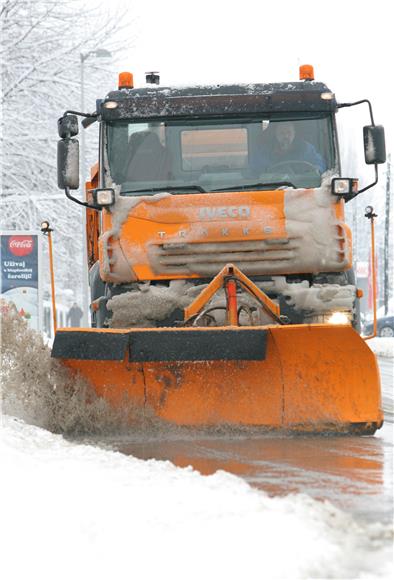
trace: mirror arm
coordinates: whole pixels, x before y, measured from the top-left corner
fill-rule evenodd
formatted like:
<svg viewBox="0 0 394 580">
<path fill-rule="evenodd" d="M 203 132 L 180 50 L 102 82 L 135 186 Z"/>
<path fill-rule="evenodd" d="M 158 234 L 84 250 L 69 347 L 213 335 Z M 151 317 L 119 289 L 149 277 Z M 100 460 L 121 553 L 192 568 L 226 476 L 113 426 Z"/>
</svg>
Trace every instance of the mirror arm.
<svg viewBox="0 0 394 580">
<path fill-rule="evenodd" d="M 338 108 L 350 107 L 361 104 L 367 103 L 369 109 L 371 124 L 375 128 L 375 124 L 374 120 L 372 107 L 371 103 L 368 99 L 364 99 L 351 103 L 345 103 L 337 104 Z M 370 184 L 358 191 L 356 195 L 351 198 L 352 199 L 361 193 L 369 189 L 374 186 L 378 183 L 378 167 L 376 163 L 374 164 L 375 170 L 375 178 L 374 182 Z"/>
<path fill-rule="evenodd" d="M 86 202 L 81 201 L 74 197 L 70 194 L 70 189 L 66 186 L 65 191 L 66 197 L 77 204 L 87 208 L 101 211 L 103 206 L 99 206 L 94 204 L 90 204 Z"/>
<path fill-rule="evenodd" d="M 87 117 L 87 118 L 92 116 L 92 114 L 84 113 L 77 111 L 70 110 L 66 110 L 63 115 L 64 116 L 71 114 L 83 117 Z"/>
<path fill-rule="evenodd" d="M 342 103 L 337 105 L 338 108 L 350 107 L 365 103 L 367 103 L 369 108 L 370 117 L 372 126 L 375 126 L 371 102 L 367 99 L 363 99 L 352 103 Z"/>
<path fill-rule="evenodd" d="M 377 164 L 374 165 L 375 169 L 375 181 L 358 191 L 357 194 L 358 195 L 363 192 L 369 189 L 378 183 L 378 168 Z"/>
<path fill-rule="evenodd" d="M 347 203 L 355 198 L 360 194 L 374 186 L 378 183 L 378 168 L 377 164 L 374 165 L 375 169 L 375 181 L 372 183 L 361 189 L 354 194 L 345 198 L 345 203 Z"/>
<path fill-rule="evenodd" d="M 98 116 L 96 112 L 88 117 L 84 118 L 81 123 L 84 129 L 88 128 L 91 125 L 97 121 L 97 118 Z"/>
<path fill-rule="evenodd" d="M 81 124 L 85 129 L 95 122 L 96 122 L 98 117 L 98 113 L 97 112 L 88 114 L 76 111 L 68 110 L 64 112 L 63 116 L 65 116 L 68 114 L 72 114 L 78 116 L 84 117 Z"/>
</svg>

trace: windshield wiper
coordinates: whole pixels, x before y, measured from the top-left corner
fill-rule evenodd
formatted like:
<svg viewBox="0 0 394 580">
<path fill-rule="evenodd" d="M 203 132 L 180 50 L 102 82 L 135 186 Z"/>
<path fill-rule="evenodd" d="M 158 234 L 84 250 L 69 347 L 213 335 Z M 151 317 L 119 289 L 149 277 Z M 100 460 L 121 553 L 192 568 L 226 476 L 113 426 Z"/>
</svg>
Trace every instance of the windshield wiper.
<svg viewBox="0 0 394 580">
<path fill-rule="evenodd" d="M 160 192 L 177 191 L 197 191 L 203 193 L 208 192 L 203 187 L 196 185 L 177 185 L 175 186 L 149 187 L 141 189 L 135 190 L 128 190 L 120 192 L 122 193 L 134 193 L 151 192 L 162 191 Z"/>
<path fill-rule="evenodd" d="M 230 187 L 210 190 L 214 192 L 229 191 L 236 191 L 259 188 L 264 188 L 266 189 L 272 187 L 280 187 L 282 186 L 291 187 L 295 189 L 296 187 L 294 184 L 288 181 L 277 181 L 279 182 L 263 183 L 259 182 L 259 183 L 252 184 L 232 186 Z"/>
<path fill-rule="evenodd" d="M 224 188 L 206 190 L 201 185 L 177 185 L 171 186 L 153 187 L 134 190 L 126 190 L 121 192 L 122 194 L 126 194 L 162 192 L 167 192 L 172 191 L 181 193 L 185 191 L 197 191 L 201 193 L 215 192 L 236 191 L 242 191 L 261 188 L 268 189 L 272 187 L 288 187 L 297 188 L 294 184 L 288 181 L 277 181 L 279 182 L 263 183 L 259 182 L 254 184 L 232 186 Z"/>
</svg>

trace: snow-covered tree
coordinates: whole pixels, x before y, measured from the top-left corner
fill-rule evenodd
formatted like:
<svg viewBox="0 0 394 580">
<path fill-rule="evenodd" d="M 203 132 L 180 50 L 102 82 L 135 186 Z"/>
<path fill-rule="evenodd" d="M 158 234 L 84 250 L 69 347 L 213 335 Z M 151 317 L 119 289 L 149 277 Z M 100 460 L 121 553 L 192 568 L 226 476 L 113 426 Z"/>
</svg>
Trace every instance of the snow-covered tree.
<svg viewBox="0 0 394 580">
<path fill-rule="evenodd" d="M 126 39 L 124 31 L 131 17 L 120 13 L 110 16 L 99 6 L 88 8 L 79 0 L 3 0 L 0 10 L 1 114 L 2 133 L 1 142 L 1 229 L 37 229 L 43 219 L 49 219 L 55 230 L 56 276 L 60 287 L 74 289 L 79 295 L 82 252 L 81 208 L 65 199 L 57 187 L 56 162 L 57 120 L 67 108 L 80 109 L 81 99 L 81 66 L 84 66 L 84 89 L 86 110 L 93 110 L 96 97 L 101 99 L 116 82 L 115 62 L 118 53 L 130 46 L 130 38 Z M 86 131 L 86 159 L 94 160 L 95 129 Z M 105 54 L 111 58 L 99 58 L 100 54 Z"/>
</svg>

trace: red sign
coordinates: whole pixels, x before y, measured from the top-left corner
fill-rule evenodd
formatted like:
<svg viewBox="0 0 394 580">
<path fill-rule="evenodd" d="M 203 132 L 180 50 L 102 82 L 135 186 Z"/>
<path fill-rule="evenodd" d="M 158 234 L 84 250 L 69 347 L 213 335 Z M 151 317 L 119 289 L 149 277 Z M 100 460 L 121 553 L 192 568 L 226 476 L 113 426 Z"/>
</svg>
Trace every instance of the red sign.
<svg viewBox="0 0 394 580">
<path fill-rule="evenodd" d="M 11 236 L 8 241 L 8 248 L 11 253 L 16 256 L 25 256 L 31 254 L 34 248 L 34 242 L 32 236 Z"/>
</svg>

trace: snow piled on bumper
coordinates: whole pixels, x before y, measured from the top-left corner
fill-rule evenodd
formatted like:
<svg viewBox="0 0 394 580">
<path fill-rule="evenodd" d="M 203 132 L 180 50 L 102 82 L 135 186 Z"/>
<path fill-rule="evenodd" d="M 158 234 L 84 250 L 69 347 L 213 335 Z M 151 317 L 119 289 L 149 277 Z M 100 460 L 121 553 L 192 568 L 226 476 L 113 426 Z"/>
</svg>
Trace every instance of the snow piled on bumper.
<svg viewBox="0 0 394 580">
<path fill-rule="evenodd" d="M 181 469 L 168 462 L 153 460 L 145 461 L 88 445 L 67 442 L 63 437 L 4 415 L 0 449 L 2 458 L 2 569 L 7 580 L 19 579 L 114 578 L 163 579 L 248 578 L 390 578 L 392 571 L 392 546 L 391 527 L 381 524 L 361 524 L 329 503 L 317 501 L 303 495 L 272 498 L 233 475 L 222 472 L 204 477 L 191 468 Z"/>
</svg>

